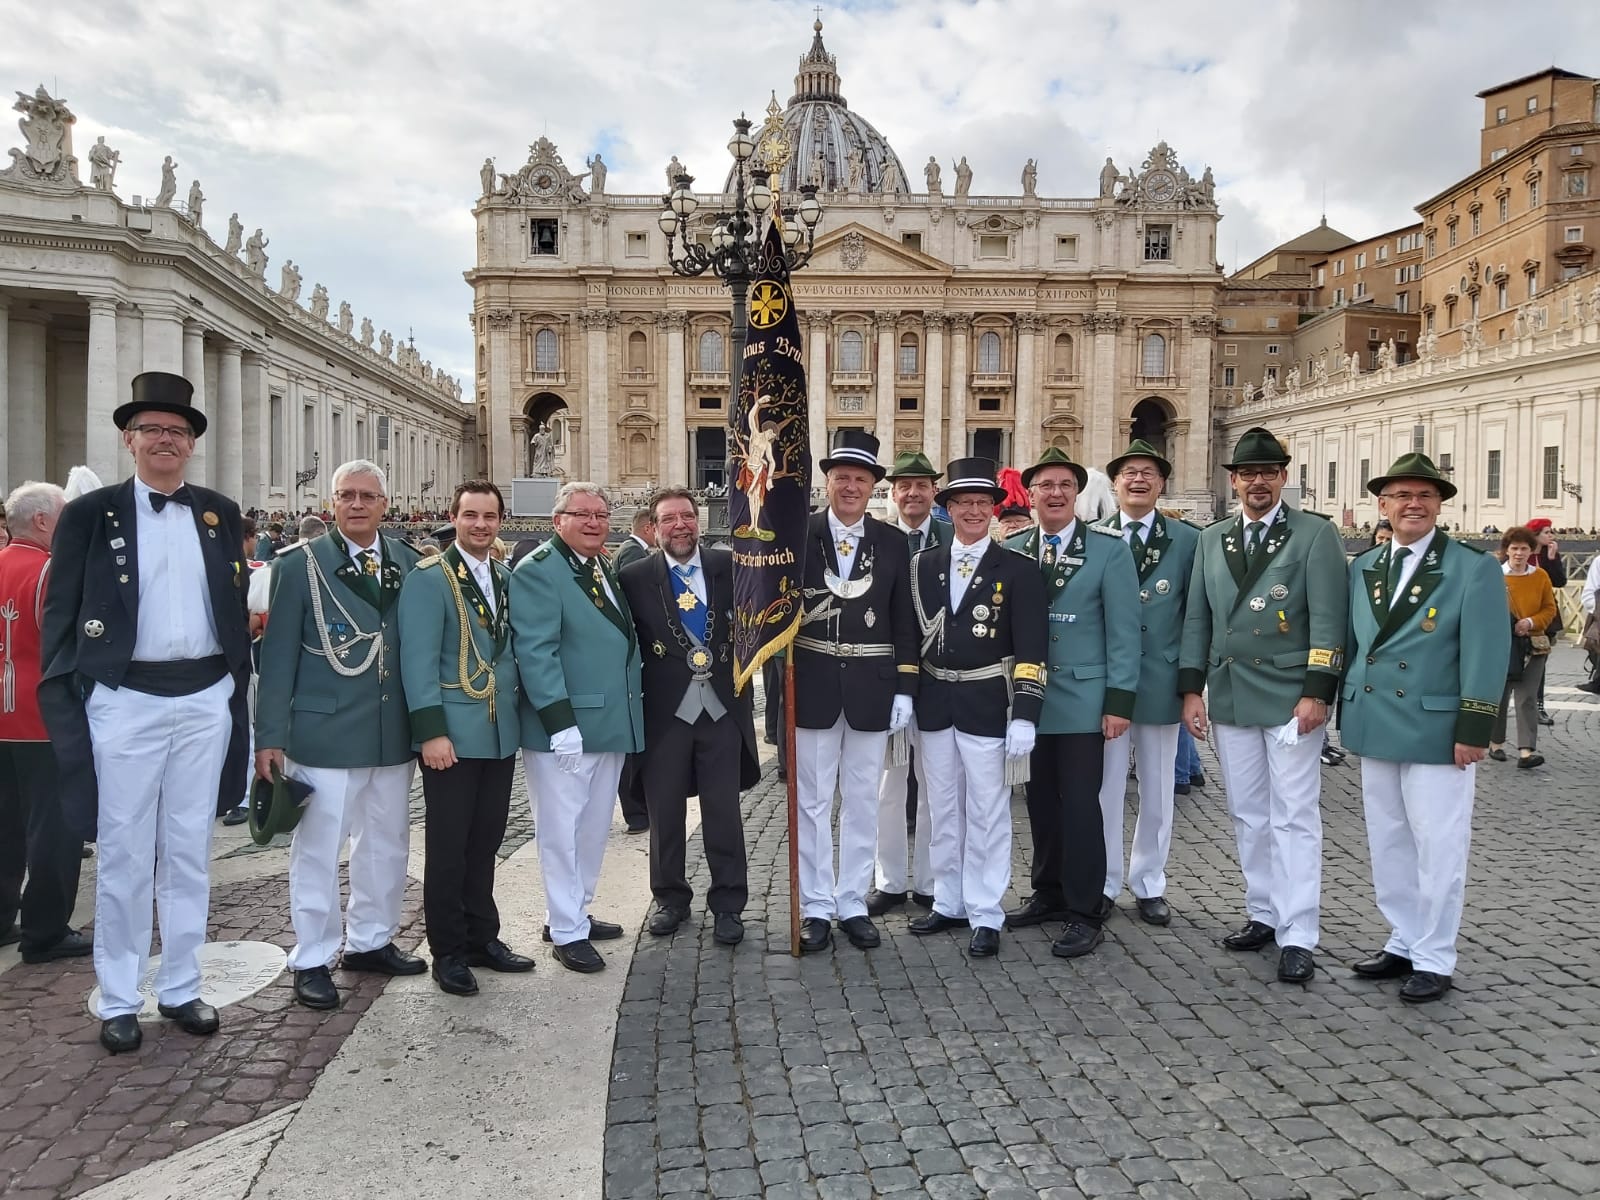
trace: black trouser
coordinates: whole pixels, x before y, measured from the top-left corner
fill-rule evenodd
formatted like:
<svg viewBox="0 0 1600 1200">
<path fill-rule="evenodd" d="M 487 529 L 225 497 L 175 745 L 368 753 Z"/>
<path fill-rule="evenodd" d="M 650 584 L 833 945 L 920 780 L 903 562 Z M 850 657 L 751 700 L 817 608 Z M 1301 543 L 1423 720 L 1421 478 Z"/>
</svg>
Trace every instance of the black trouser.
<svg viewBox="0 0 1600 1200">
<path fill-rule="evenodd" d="M 505 835 L 516 755 L 500 759 L 459 758 L 456 764 L 442 771 L 421 767 L 426 812 L 423 893 L 429 948 L 435 958 L 445 955 L 461 956 L 498 938 L 500 923 L 493 892 L 497 853 Z"/>
<path fill-rule="evenodd" d="M 649 820 L 645 791 L 642 753 L 632 753 L 625 756 L 623 769 L 619 779 L 618 800 L 623 817 L 629 828 L 642 828 Z"/>
<path fill-rule="evenodd" d="M 775 742 L 778 768 L 780 773 L 787 773 L 787 740 L 784 710 L 786 660 L 775 656 L 763 663 L 763 684 L 765 700 L 764 722 L 766 735 Z"/>
<path fill-rule="evenodd" d="M 709 911 L 742 913 L 748 895 L 746 851 L 739 796 L 741 733 L 732 713 L 715 722 L 704 713 L 692 727 L 677 721 L 673 733 L 645 750 L 645 783 L 650 815 L 650 878 L 655 901 L 668 908 L 687 909 L 694 895 L 686 877 L 686 796 L 698 793 L 701 812 L 701 831 L 711 878 L 706 900 Z"/>
<path fill-rule="evenodd" d="M 80 878 L 82 842 L 67 826 L 60 807 L 57 766 L 53 746 L 47 742 L 0 742 L 0 931 L 9 931 L 20 915 L 21 950 L 45 950 L 59 942 L 69 931 Z"/>
<path fill-rule="evenodd" d="M 1064 909 L 1072 918 L 1095 926 L 1101 923 L 1097 913 L 1103 896 L 1106 871 L 1105 847 L 1099 794 L 1103 771 L 1103 736 L 1099 733 L 1038 735 L 1030 763 L 1030 780 L 1026 786 L 1027 805 L 1033 841 L 1032 881 L 1034 893 L 1054 908 Z"/>
</svg>

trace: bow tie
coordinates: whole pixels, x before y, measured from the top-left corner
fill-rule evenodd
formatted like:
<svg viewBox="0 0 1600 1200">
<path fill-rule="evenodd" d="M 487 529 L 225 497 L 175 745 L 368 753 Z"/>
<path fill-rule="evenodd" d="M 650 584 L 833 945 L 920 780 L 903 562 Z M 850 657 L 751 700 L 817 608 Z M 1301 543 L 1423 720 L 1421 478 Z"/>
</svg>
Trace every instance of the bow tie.
<svg viewBox="0 0 1600 1200">
<path fill-rule="evenodd" d="M 840 536 L 851 536 L 859 539 L 864 536 L 864 522 L 859 522 L 851 526 L 841 527 L 839 531 Z"/>
<path fill-rule="evenodd" d="M 169 495 L 153 491 L 149 493 L 150 504 L 154 512 L 160 513 L 169 502 L 180 504 L 186 507 L 192 507 L 192 496 L 186 484 L 181 486 Z"/>
</svg>

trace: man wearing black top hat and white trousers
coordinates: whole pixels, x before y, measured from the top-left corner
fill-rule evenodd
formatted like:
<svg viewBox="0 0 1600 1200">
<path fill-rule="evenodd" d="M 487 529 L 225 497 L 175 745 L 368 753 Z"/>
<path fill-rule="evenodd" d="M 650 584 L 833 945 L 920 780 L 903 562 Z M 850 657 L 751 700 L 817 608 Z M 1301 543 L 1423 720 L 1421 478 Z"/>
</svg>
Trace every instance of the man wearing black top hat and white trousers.
<svg viewBox="0 0 1600 1200">
<path fill-rule="evenodd" d="M 217 1011 L 200 999 L 199 948 L 205 939 L 209 902 L 209 848 L 219 780 L 232 726 L 229 703 L 236 687 L 247 686 L 250 647 L 240 511 L 232 499 L 182 480 L 206 417 L 191 405 L 192 385 L 181 376 L 150 371 L 134 378 L 131 399 L 112 414 L 136 466 L 133 479 L 89 493 L 66 506 L 58 523 L 43 628 L 41 703 L 62 771 L 63 806 L 75 825 L 98 840 L 94 961 L 100 986 L 101 1043 L 114 1054 L 137 1049 L 142 1039 L 137 1018 L 143 1002 L 138 990 L 150 951 L 152 896 L 161 916 L 162 956 L 155 984 L 160 1011 L 190 1033 L 207 1036 L 219 1027 Z"/>
<path fill-rule="evenodd" d="M 931 823 L 934 902 L 928 915 L 910 921 L 909 931 L 920 936 L 971 924 L 970 956 L 995 956 L 1004 919 L 1003 896 L 1011 881 L 1012 835 L 1007 761 L 1026 759 L 1032 751 L 1043 695 L 1048 612 L 1042 575 L 1028 558 L 991 540 L 989 529 L 993 505 L 1005 497 L 994 481 L 995 463 L 985 458 L 967 458 L 948 464 L 949 482 L 936 498 L 953 516 L 955 541 L 920 553 L 913 562 L 914 602 L 921 635 L 921 672 L 916 707 Z"/>
<path fill-rule="evenodd" d="M 909 548 L 901 532 L 865 514 L 874 486 L 886 474 L 877 459 L 878 440 L 865 432 L 846 430 L 839 433 L 832 455 L 819 464 L 826 476 L 828 508 L 810 518 L 803 579 L 804 617 L 793 647 L 797 771 L 799 884 L 802 906 L 800 945 L 804 952 L 824 950 L 831 942 L 831 920 L 835 918 L 854 947 L 875 948 L 881 939 L 866 911 L 866 894 L 872 883 L 877 832 L 878 786 L 889 734 L 910 725 L 917 682 L 917 633 L 911 597 Z M 835 877 L 830 816 L 836 786 L 841 796 L 839 868 Z"/>
</svg>

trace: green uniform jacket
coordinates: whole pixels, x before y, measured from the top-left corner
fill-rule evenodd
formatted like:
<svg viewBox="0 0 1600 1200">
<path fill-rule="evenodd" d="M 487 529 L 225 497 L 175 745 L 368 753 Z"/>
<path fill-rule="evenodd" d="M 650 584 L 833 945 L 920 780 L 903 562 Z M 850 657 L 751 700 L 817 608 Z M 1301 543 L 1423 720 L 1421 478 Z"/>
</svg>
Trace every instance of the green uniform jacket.
<svg viewBox="0 0 1600 1200">
<path fill-rule="evenodd" d="M 1361 756 L 1408 763 L 1453 764 L 1455 744 L 1487 747 L 1505 680 L 1511 638 L 1507 591 L 1498 561 L 1437 531 L 1398 601 L 1391 608 L 1387 588 L 1391 542 L 1364 552 L 1352 565 L 1350 591 L 1349 665 L 1343 684 L 1340 726 L 1343 745 Z"/>
<path fill-rule="evenodd" d="M 282 749 L 289 758 L 305 766 L 338 769 L 399 765 L 414 757 L 403 683 L 397 601 L 404 580 L 419 559 L 415 551 L 401 541 L 382 536 L 382 567 L 377 576 L 362 576 L 334 530 L 273 559 L 267 631 L 263 639 L 257 696 L 256 747 Z M 350 671 L 361 666 L 373 648 L 373 633 L 379 646 L 365 672 L 348 678 L 335 670 L 328 656 Z M 315 600 L 308 577 L 308 561 L 317 580 Z"/>
<path fill-rule="evenodd" d="M 511 574 L 510 605 L 515 654 L 522 687 L 521 744 L 526 750 L 550 751 L 550 735 L 577 724 L 585 753 L 642 751 L 644 736 L 640 655 L 633 622 L 622 588 L 601 555 L 584 567 L 558 537 L 553 537 L 525 558 Z M 603 572 L 612 592 L 608 595 L 595 573 Z"/>
<path fill-rule="evenodd" d="M 1180 693 L 1207 692 L 1211 720 L 1237 726 L 1276 727 L 1286 723 L 1302 696 L 1333 702 L 1342 666 L 1349 600 L 1345 554 L 1337 531 L 1328 519 L 1281 505 L 1260 549 L 1247 563 L 1243 517 L 1232 516 L 1201 531 L 1188 593 L 1178 683 Z"/>
<path fill-rule="evenodd" d="M 501 759 L 514 754 L 519 745 L 519 680 L 509 624 L 509 568 L 491 559 L 489 566 L 494 582 L 494 605 L 492 611 L 471 571 L 453 544 L 442 555 L 423 560 L 406 580 L 399 599 L 399 622 L 402 639 L 402 674 L 414 743 L 448 735 L 458 758 Z M 490 697 L 473 698 L 466 691 L 485 692 L 491 673 L 494 682 L 492 719 Z M 466 671 L 462 670 L 463 611 L 467 638 Z"/>
<path fill-rule="evenodd" d="M 1177 724 L 1181 719 L 1182 699 L 1178 687 L 1178 669 L 1187 594 L 1200 531 L 1184 521 L 1169 518 L 1156 511 L 1150 537 L 1140 561 L 1134 561 L 1139 581 L 1141 644 L 1140 673 L 1132 720 L 1138 724 L 1160 725 Z M 1098 523 L 1121 536 L 1122 524 L 1120 510 Z"/>
<path fill-rule="evenodd" d="M 1054 567 L 1043 570 L 1049 604 L 1049 630 L 1046 682 L 1042 711 L 1037 728 L 1039 734 L 1100 733 L 1104 715 L 1132 718 L 1140 673 L 1139 584 L 1130 553 L 1115 533 L 1089 526 L 1079 518 L 1062 533 L 1068 539 Z M 1036 526 L 1012 536 L 1005 544 L 1039 562 L 1040 529 Z"/>
</svg>

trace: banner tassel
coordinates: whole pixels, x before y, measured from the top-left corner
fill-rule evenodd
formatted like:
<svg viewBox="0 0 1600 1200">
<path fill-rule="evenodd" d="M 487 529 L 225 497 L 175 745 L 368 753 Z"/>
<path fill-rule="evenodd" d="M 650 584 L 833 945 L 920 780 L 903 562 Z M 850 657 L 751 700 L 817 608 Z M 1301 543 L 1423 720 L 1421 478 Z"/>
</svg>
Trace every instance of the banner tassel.
<svg viewBox="0 0 1600 1200">
<path fill-rule="evenodd" d="M 1006 786 L 1013 787 L 1028 783 L 1031 777 L 1031 754 L 1017 757 L 1009 757 L 1005 758 L 1004 781 Z"/>
<path fill-rule="evenodd" d="M 890 733 L 889 748 L 890 763 L 897 767 L 909 766 L 911 753 L 910 730 L 906 728 Z"/>
</svg>

